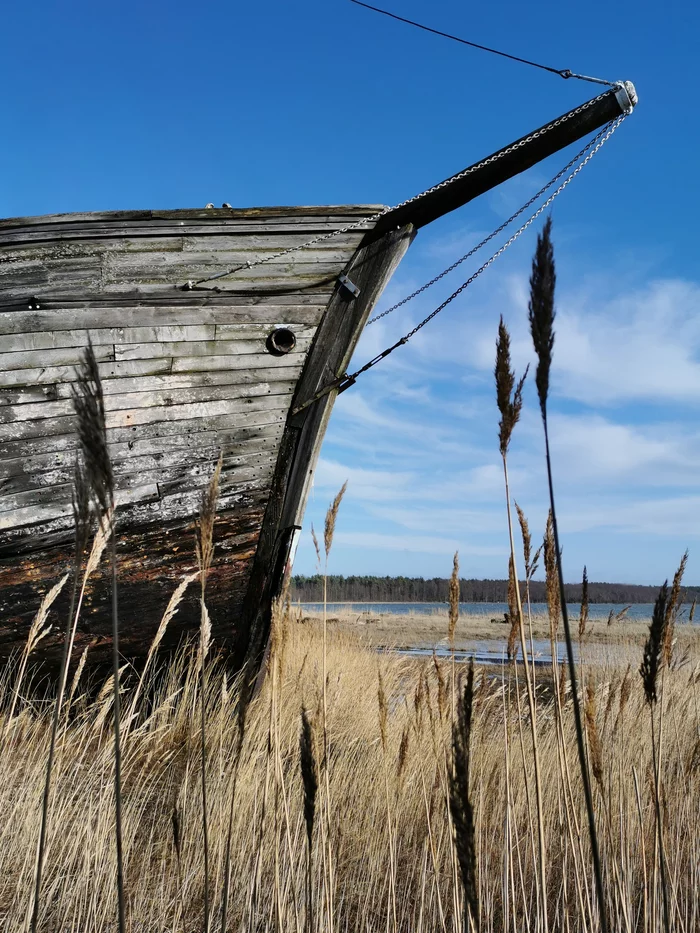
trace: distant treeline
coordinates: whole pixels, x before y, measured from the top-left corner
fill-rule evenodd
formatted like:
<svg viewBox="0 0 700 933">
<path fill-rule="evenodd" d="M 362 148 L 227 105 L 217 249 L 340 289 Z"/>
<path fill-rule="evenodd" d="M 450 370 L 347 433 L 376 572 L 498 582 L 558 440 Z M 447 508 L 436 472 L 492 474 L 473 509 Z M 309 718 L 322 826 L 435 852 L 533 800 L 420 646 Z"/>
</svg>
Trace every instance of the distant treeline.
<svg viewBox="0 0 700 933">
<path fill-rule="evenodd" d="M 380 577 L 363 576 L 328 576 L 328 602 L 447 602 L 449 580 L 441 578 Z M 589 582 L 589 602 L 594 603 L 653 603 L 658 595 L 659 586 Z M 465 602 L 507 602 L 507 580 L 484 580 L 462 579 L 460 583 L 460 601 Z M 290 593 L 292 599 L 304 602 L 320 602 L 323 598 L 323 578 L 319 575 L 310 576 L 296 575 L 292 577 Z M 545 581 L 531 581 L 531 598 L 533 602 L 546 602 Z M 577 603 L 581 598 L 581 583 L 565 585 L 568 602 Z M 684 602 L 692 602 L 700 588 L 686 587 L 682 590 Z"/>
</svg>

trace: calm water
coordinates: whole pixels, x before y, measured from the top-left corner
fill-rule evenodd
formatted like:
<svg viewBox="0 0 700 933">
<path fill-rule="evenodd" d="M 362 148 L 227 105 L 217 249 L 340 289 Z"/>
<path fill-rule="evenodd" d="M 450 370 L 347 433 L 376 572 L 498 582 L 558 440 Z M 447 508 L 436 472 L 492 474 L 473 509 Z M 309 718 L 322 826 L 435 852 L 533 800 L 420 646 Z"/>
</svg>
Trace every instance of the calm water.
<svg viewBox="0 0 700 933">
<path fill-rule="evenodd" d="M 414 613 L 447 613 L 447 604 L 435 602 L 431 603 L 400 602 L 396 603 L 328 603 L 328 612 L 350 611 L 359 613 L 388 613 L 400 615 Z M 508 608 L 506 603 L 480 603 L 460 603 L 460 611 L 461 615 L 488 616 L 501 619 Z M 616 615 L 626 607 L 622 604 L 590 604 L 589 609 L 589 617 L 594 620 L 599 619 L 607 620 L 611 609 Z M 653 604 L 633 604 L 623 618 L 643 620 L 650 619 L 653 611 Z M 544 603 L 532 603 L 533 614 L 547 614 L 547 605 Z M 323 610 L 323 603 L 303 603 L 302 607 L 315 612 Z M 570 616 L 577 619 L 580 611 L 580 604 L 567 604 Z M 685 607 L 682 617 L 687 617 L 689 607 Z"/>
<path fill-rule="evenodd" d="M 346 602 L 342 603 L 328 603 L 327 610 L 329 615 L 336 613 L 356 613 L 361 618 L 384 613 L 400 615 L 417 614 L 433 614 L 447 616 L 447 603 L 381 603 Z M 465 661 L 473 657 L 477 663 L 497 663 L 504 659 L 505 637 L 473 641 L 467 650 L 457 650 L 454 655 L 458 661 Z M 501 619 L 508 608 L 506 603 L 480 603 L 460 603 L 460 613 L 462 617 L 475 616 Z M 439 656 L 449 656 L 449 651 L 443 638 L 438 644 L 402 648 L 398 649 L 399 653 L 414 656 L 432 655 L 433 651 Z M 599 649 L 594 646 L 588 648 L 585 657 L 589 664 L 623 655 L 623 646 L 610 645 Z M 593 604 L 588 607 L 591 620 L 607 620 L 611 611 L 616 615 L 626 608 L 624 604 Z M 533 642 L 534 656 L 533 660 L 536 665 L 550 665 L 551 661 L 550 641 L 536 638 Z M 632 604 L 625 614 L 623 619 L 649 621 L 652 615 L 653 604 Z M 532 608 L 533 615 L 547 615 L 547 603 L 533 603 Z M 568 607 L 571 620 L 579 620 L 580 604 L 571 602 Z M 566 660 L 566 649 L 561 632 L 557 650 L 560 662 Z M 323 603 L 302 603 L 301 607 L 311 612 L 320 612 L 323 608 Z M 687 619 L 690 606 L 684 606 L 679 617 Z M 575 657 L 578 661 L 578 643 L 573 644 Z M 696 617 L 693 624 L 698 624 L 700 620 Z"/>
<path fill-rule="evenodd" d="M 499 663 L 505 659 L 505 640 L 480 640 L 474 642 L 468 650 L 455 650 L 455 661 L 460 662 L 465 662 L 473 658 L 476 663 L 485 664 L 492 664 Z M 451 657 L 450 649 L 443 645 L 437 645 L 433 647 L 409 647 L 394 649 L 386 649 L 411 657 L 432 657 L 433 654 L 442 659 Z M 529 660 L 537 666 L 546 665 L 551 665 L 552 658 L 549 641 L 534 639 L 533 644 L 534 656 L 528 655 Z M 559 661 L 564 662 L 567 658 L 565 643 L 557 643 L 557 653 Z M 574 657 L 577 662 L 579 658 L 578 645 L 574 644 Z M 522 661 L 519 645 L 516 661 Z"/>
</svg>

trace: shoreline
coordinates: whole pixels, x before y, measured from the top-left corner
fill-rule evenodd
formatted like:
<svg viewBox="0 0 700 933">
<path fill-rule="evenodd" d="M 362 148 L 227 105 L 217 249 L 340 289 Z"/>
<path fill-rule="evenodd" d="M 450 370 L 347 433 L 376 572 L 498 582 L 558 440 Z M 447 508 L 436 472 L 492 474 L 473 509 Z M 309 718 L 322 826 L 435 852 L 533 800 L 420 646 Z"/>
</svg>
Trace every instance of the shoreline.
<svg viewBox="0 0 700 933">
<path fill-rule="evenodd" d="M 400 651 L 444 649 L 447 643 L 448 612 L 400 613 L 344 610 L 327 612 L 327 623 L 332 630 L 355 635 L 374 648 Z M 648 618 L 613 620 L 611 624 L 604 618 L 590 619 L 582 643 L 584 652 L 589 648 L 603 649 L 628 647 L 635 652 L 641 652 L 649 632 L 651 611 Z M 498 651 L 501 644 L 505 650 L 510 626 L 501 619 L 496 619 L 487 613 L 460 615 L 455 632 L 454 649 L 461 652 L 486 649 Z M 700 657 L 700 624 L 679 620 L 675 628 L 676 654 L 687 652 L 694 657 Z M 527 630 L 537 644 L 549 646 L 550 633 L 549 620 L 546 615 L 537 613 L 525 620 Z M 309 609 L 313 604 L 292 606 L 299 614 L 299 623 L 321 624 L 323 611 Z M 572 633 L 578 651 L 578 617 L 572 620 Z M 363 603 L 334 603 L 329 606 L 359 606 Z M 563 641 L 563 628 L 560 623 L 557 636 L 559 642 Z"/>
</svg>

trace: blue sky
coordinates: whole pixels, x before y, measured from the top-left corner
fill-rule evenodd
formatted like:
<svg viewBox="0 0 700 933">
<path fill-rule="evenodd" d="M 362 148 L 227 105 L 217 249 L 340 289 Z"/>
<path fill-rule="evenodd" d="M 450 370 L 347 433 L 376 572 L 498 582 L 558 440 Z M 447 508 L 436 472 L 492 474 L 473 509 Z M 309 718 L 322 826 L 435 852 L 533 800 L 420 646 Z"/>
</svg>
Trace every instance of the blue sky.
<svg viewBox="0 0 700 933">
<path fill-rule="evenodd" d="M 227 201 L 235 205 L 397 203 L 596 94 L 597 89 L 486 55 L 364 11 L 344 0 L 255 3 L 185 2 L 50 3 L 42 1 L 6 6 L 0 38 L 0 71 L 3 85 L 0 216 L 106 209 L 191 207 Z M 551 421 L 566 577 L 576 580 L 586 562 L 592 579 L 656 583 L 672 573 L 685 546 L 690 548 L 688 580 L 700 580 L 700 316 L 700 274 L 696 228 L 699 211 L 696 48 L 700 17 L 697 4 L 640 2 L 630 10 L 594 0 L 584 7 L 551 2 L 467 5 L 451 0 L 392 0 L 391 10 L 468 38 L 573 71 L 635 81 L 640 106 L 552 209 L 559 284 Z M 321 526 L 327 503 L 347 477 L 349 483 L 330 564 L 333 572 L 445 576 L 458 547 L 464 576 L 503 577 L 507 566 L 507 544 L 492 375 L 497 319 L 502 313 L 513 335 L 515 364 L 520 371 L 533 357 L 527 333 L 527 280 L 535 234 L 532 230 L 436 321 L 339 399 L 325 441 L 295 570 L 312 573 L 315 563 L 307 525 Z M 421 232 L 383 298 L 384 308 L 444 268 L 518 207 L 568 159 L 565 152 Z M 513 491 L 538 535 L 546 514 L 541 425 L 531 385 L 510 455 Z M 367 329 L 355 357 L 359 364 L 394 340 L 450 293 L 479 264 L 474 261 L 417 300 Z"/>
</svg>

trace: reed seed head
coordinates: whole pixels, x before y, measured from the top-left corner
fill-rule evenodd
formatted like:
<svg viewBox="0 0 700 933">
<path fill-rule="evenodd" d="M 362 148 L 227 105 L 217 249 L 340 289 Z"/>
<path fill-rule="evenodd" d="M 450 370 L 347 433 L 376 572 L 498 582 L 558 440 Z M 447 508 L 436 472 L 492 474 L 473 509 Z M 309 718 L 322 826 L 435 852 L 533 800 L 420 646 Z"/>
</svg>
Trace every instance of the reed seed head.
<svg viewBox="0 0 700 933">
<path fill-rule="evenodd" d="M 422 669 L 419 674 L 418 681 L 415 689 L 413 702 L 417 725 L 420 726 L 422 719 L 423 703 L 425 695 L 424 680 L 424 672 Z M 442 678 L 440 668 L 435 653 L 433 653 L 433 659 L 436 669 L 439 683 Z"/>
<path fill-rule="evenodd" d="M 450 775 L 449 802 L 454 829 L 455 847 L 462 880 L 466 908 L 477 932 L 479 928 L 479 907 L 477 883 L 475 829 L 473 808 L 469 793 L 470 775 L 470 753 L 474 683 L 474 662 L 471 658 L 463 692 L 458 701 L 457 717 L 453 727 L 453 756 L 454 766 Z"/>
<path fill-rule="evenodd" d="M 517 513 L 523 545 L 523 551 L 526 579 L 529 580 L 532 574 L 531 561 L 532 551 L 532 540 L 527 519 L 523 511 L 517 502 L 515 502 L 515 508 Z"/>
<path fill-rule="evenodd" d="M 543 548 L 543 544 L 540 544 L 534 554 L 532 558 L 530 573 L 530 578 L 534 577 L 534 575 L 538 568 L 540 558 L 542 554 Z"/>
<path fill-rule="evenodd" d="M 668 667 L 671 663 L 674 640 L 675 626 L 681 603 L 681 585 L 688 558 L 688 551 L 686 550 L 682 557 L 673 579 L 670 596 L 666 610 L 663 650 L 663 659 Z"/>
<path fill-rule="evenodd" d="M 44 596 L 38 610 L 31 623 L 22 654 L 23 661 L 19 671 L 23 671 L 23 665 L 26 660 L 42 640 L 48 636 L 52 627 L 47 621 L 50 609 L 66 583 L 69 575 L 65 574 Z"/>
<path fill-rule="evenodd" d="M 447 712 L 447 691 L 445 679 L 443 675 L 441 666 L 434 651 L 433 652 L 433 661 L 436 674 L 438 689 L 437 700 L 438 710 L 441 720 Z M 420 681 L 422 684 L 422 676 Z"/>
<path fill-rule="evenodd" d="M 556 278 L 553 248 L 551 237 L 551 216 L 544 223 L 542 233 L 538 234 L 536 250 L 532 263 L 530 282 L 529 319 L 534 348 L 538 357 L 536 380 L 538 395 L 542 417 L 546 421 L 546 411 L 554 337 L 553 327 L 555 316 L 554 302 Z"/>
<path fill-rule="evenodd" d="M 320 571 L 321 563 L 321 556 L 319 544 L 318 540 L 313 524 L 311 526 L 311 534 L 314 547 L 317 559 L 317 567 Z"/>
<path fill-rule="evenodd" d="M 694 597 L 691 606 L 689 613 L 688 622 L 692 623 L 694 619 L 695 612 L 697 601 L 697 597 Z"/>
<path fill-rule="evenodd" d="M 83 460 L 85 477 L 92 496 L 97 503 L 103 514 L 109 512 L 114 503 L 114 480 L 107 442 L 104 397 L 98 365 L 90 338 L 83 354 L 80 365 L 76 371 L 76 379 L 71 388 L 73 406 L 77 417 L 77 430 Z"/>
<path fill-rule="evenodd" d="M 338 493 L 335 497 L 328 509 L 325 520 L 324 533 L 324 546 L 326 561 L 327 561 L 331 550 L 337 517 L 338 511 L 342 500 L 347 488 L 347 481 L 345 481 Z"/>
<path fill-rule="evenodd" d="M 396 770 L 397 780 L 400 787 L 407 762 L 409 743 L 409 733 L 408 726 L 404 726 L 400 742 L 397 758 L 397 763 Z"/>
<path fill-rule="evenodd" d="M 484 705 L 486 701 L 488 693 L 488 681 L 486 673 L 482 668 L 480 673 L 479 686 L 478 691 L 476 691 L 476 697 L 475 710 L 478 712 Z"/>
<path fill-rule="evenodd" d="M 601 792 L 603 791 L 603 780 L 602 747 L 597 726 L 597 708 L 595 690 L 593 685 L 589 679 L 586 685 L 586 693 L 584 709 L 592 772 Z"/>
<path fill-rule="evenodd" d="M 207 657 L 211 643 L 212 633 L 212 627 L 208 609 L 203 602 L 201 606 L 200 627 L 200 639 L 198 651 L 198 667 L 203 667 Z"/>
<path fill-rule="evenodd" d="M 667 610 L 669 602 L 668 581 L 665 581 L 655 602 L 649 633 L 645 646 L 640 672 L 642 678 L 647 704 L 652 705 L 657 701 L 657 677 L 663 658 L 663 650 L 667 618 Z"/>
<path fill-rule="evenodd" d="M 552 514 L 550 509 L 547 521 L 543 545 L 547 601 L 550 626 L 550 636 L 555 637 L 558 629 L 561 611 L 561 606 L 559 586 L 555 542 L 554 538 Z"/>
<path fill-rule="evenodd" d="M 495 375 L 497 404 L 501 417 L 499 424 L 499 449 L 502 456 L 506 456 L 513 430 L 520 417 L 523 402 L 522 397 L 523 386 L 528 372 L 527 367 L 523 376 L 516 385 L 515 380 L 515 374 L 511 368 L 510 345 L 510 337 L 502 316 L 499 323 L 496 351 Z"/>
<path fill-rule="evenodd" d="M 213 535 L 219 489 L 219 484 L 223 460 L 223 454 L 221 453 L 209 483 L 201 499 L 196 531 L 196 548 L 197 560 L 201 575 L 201 586 L 204 593 L 207 572 L 211 566 L 214 550 Z"/>
<path fill-rule="evenodd" d="M 304 817 L 309 849 L 312 844 L 318 782 L 318 775 L 314 749 L 313 730 L 306 709 L 302 705 L 301 714 L 300 751 L 300 763 L 304 795 Z"/>
<path fill-rule="evenodd" d="M 620 682 L 619 679 L 611 679 L 609 685 L 608 694 L 604 716 L 604 729 L 607 725 L 607 723 L 612 711 L 618 687 Z"/>
<path fill-rule="evenodd" d="M 454 649 L 454 640 L 456 627 L 459 616 L 460 582 L 459 581 L 459 565 L 458 552 L 455 552 L 453 560 L 453 568 L 449 585 L 449 613 L 448 638 L 451 649 Z"/>
<path fill-rule="evenodd" d="M 94 640 L 86 645 L 82 652 L 74 673 L 72 681 L 66 698 L 65 707 L 66 711 L 70 711 L 73 699 L 76 692 L 86 665 L 88 652 L 90 648 L 97 642 Z"/>
<path fill-rule="evenodd" d="M 581 599 L 581 605 L 579 621 L 579 630 L 578 632 L 580 641 L 584 638 L 589 617 L 589 591 L 586 565 L 583 569 Z"/>
</svg>

